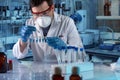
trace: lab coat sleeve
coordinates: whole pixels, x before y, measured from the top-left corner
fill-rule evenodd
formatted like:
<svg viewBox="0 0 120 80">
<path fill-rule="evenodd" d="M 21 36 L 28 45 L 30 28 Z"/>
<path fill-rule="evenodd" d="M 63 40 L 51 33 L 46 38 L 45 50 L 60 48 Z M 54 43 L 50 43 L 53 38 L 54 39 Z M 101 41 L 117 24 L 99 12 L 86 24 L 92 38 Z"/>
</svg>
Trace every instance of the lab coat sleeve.
<svg viewBox="0 0 120 80">
<path fill-rule="evenodd" d="M 17 58 L 18 59 L 24 58 L 28 52 L 29 46 L 28 44 L 27 46 L 24 50 L 23 53 L 21 53 L 20 48 L 20 43 L 19 45 L 20 41 L 20 38 L 17 43 L 13 46 L 13 56 Z"/>
<path fill-rule="evenodd" d="M 80 48 L 82 47 L 83 49 L 84 47 L 81 40 L 80 35 L 78 32 L 73 20 L 71 18 L 68 25 L 69 27 L 68 35 L 69 33 L 68 38 L 68 45 L 73 45 Z M 85 50 L 82 52 L 81 57 L 83 53 L 84 59 L 84 61 L 88 61 L 89 60 L 89 56 L 86 54 Z"/>
<path fill-rule="evenodd" d="M 73 20 L 71 19 L 70 18 L 68 25 L 68 31 L 67 29 L 68 34 L 67 32 L 68 36 L 67 35 L 68 39 L 68 43 L 67 41 L 68 45 L 71 45 L 79 47 L 83 47 L 82 42 L 80 38 L 80 36 L 77 30 Z"/>
</svg>

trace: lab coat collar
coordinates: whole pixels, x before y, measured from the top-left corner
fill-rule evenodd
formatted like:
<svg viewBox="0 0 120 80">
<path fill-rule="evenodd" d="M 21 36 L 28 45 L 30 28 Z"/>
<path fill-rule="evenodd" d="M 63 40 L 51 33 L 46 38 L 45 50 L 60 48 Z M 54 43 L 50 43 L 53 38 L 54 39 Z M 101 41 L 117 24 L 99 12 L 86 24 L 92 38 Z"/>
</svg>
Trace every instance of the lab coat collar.
<svg viewBox="0 0 120 80">
<path fill-rule="evenodd" d="M 61 20 L 60 15 L 55 12 L 54 11 L 54 15 L 53 20 L 51 24 L 50 28 L 47 34 L 47 37 L 53 35 L 55 35 L 57 28 L 58 30 L 57 26 L 58 28 L 61 22 Z"/>
<path fill-rule="evenodd" d="M 61 22 L 61 20 L 59 16 L 59 13 L 58 15 L 55 11 L 54 14 L 54 21 L 57 22 Z"/>
</svg>

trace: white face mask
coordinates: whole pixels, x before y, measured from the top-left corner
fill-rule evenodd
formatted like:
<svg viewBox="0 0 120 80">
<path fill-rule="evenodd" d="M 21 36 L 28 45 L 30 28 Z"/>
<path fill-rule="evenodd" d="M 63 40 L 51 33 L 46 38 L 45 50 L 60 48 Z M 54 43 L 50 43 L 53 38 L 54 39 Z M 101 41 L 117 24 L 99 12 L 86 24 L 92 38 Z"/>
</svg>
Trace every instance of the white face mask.
<svg viewBox="0 0 120 80">
<path fill-rule="evenodd" d="M 45 28 L 49 26 L 51 23 L 51 17 L 47 16 L 40 16 L 42 17 L 38 17 L 35 22 L 37 24 L 41 27 Z"/>
</svg>

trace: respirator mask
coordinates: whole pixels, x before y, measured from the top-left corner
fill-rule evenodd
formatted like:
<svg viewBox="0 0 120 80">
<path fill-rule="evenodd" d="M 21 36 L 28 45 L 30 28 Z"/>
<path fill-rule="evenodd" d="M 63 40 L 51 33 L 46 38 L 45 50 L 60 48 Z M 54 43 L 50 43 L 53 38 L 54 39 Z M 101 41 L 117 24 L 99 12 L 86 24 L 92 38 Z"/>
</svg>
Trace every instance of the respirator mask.
<svg viewBox="0 0 120 80">
<path fill-rule="evenodd" d="M 51 23 L 52 19 L 50 16 L 40 16 L 42 17 L 38 17 L 35 21 L 35 23 L 39 25 L 40 27 L 44 28 L 48 27 Z"/>
</svg>

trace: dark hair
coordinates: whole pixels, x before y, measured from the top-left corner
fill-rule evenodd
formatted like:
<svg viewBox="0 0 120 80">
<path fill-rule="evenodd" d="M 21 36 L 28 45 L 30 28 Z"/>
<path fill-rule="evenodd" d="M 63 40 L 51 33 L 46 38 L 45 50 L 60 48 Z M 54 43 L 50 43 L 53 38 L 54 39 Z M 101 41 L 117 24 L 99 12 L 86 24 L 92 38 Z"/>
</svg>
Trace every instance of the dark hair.
<svg viewBox="0 0 120 80">
<path fill-rule="evenodd" d="M 45 1 L 47 2 L 49 6 L 53 5 L 53 0 L 31 0 L 29 1 L 30 7 L 30 9 L 33 7 L 39 6 L 41 4 Z"/>
</svg>

